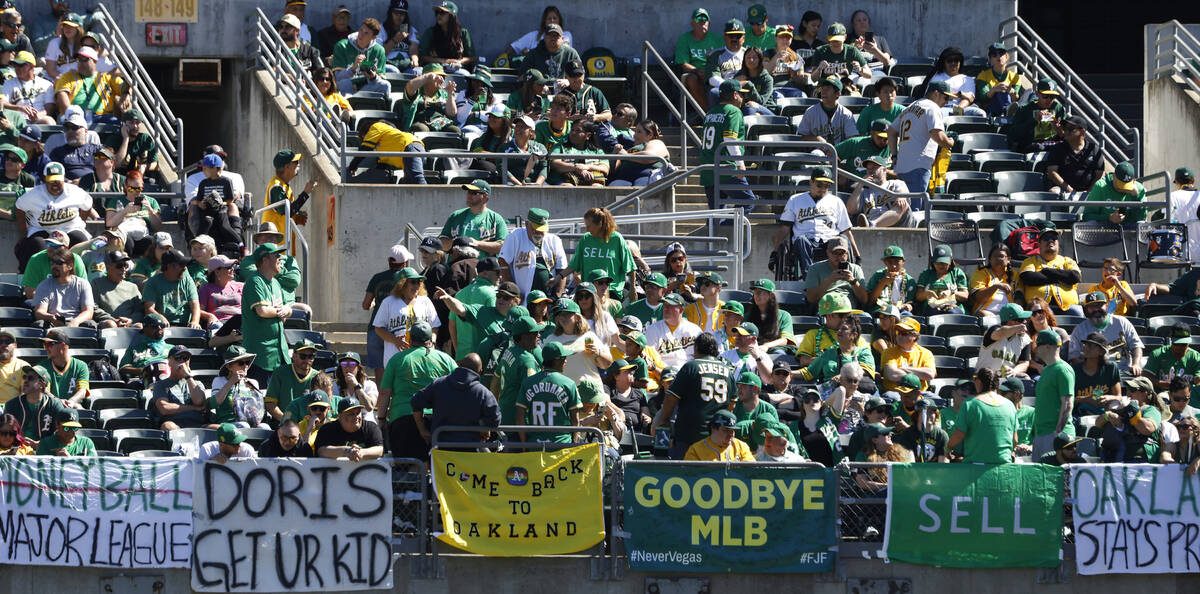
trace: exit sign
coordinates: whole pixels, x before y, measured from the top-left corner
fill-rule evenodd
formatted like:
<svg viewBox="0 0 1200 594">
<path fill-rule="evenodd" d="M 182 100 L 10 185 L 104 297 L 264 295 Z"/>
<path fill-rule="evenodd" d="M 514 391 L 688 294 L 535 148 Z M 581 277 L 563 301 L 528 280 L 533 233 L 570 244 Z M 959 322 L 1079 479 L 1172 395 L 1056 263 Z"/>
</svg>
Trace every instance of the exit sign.
<svg viewBox="0 0 1200 594">
<path fill-rule="evenodd" d="M 145 25 L 146 27 L 146 46 L 182 46 L 186 45 L 187 39 L 187 25 L 182 23 L 149 23 Z"/>
</svg>

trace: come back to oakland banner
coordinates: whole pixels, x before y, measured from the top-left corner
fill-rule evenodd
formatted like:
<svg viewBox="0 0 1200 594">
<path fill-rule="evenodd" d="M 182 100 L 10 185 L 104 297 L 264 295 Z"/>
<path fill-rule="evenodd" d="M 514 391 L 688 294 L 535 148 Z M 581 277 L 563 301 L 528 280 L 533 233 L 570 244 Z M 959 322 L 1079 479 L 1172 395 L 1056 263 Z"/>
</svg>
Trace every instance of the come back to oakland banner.
<svg viewBox="0 0 1200 594">
<path fill-rule="evenodd" d="M 521 556 L 574 553 L 600 543 L 605 536 L 603 511 L 602 472 L 599 444 L 590 444 L 553 451 L 504 454 L 434 450 L 431 468 L 445 531 L 437 536 L 442 541 L 472 553 L 496 556 Z"/>
</svg>

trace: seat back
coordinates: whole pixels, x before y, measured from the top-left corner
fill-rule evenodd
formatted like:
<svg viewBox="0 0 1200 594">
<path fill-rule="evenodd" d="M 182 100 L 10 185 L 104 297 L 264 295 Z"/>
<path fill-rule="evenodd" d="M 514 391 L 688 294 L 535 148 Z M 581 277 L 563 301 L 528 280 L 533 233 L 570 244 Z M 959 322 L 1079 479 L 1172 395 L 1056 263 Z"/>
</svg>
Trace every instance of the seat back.
<svg viewBox="0 0 1200 594">
<path fill-rule="evenodd" d="M 927 233 L 928 253 L 932 262 L 933 247 L 938 244 L 948 244 L 955 253 L 955 259 L 961 264 L 973 264 L 977 265 L 983 262 L 986 256 L 983 250 L 977 223 L 973 220 L 959 219 L 960 220 L 928 221 Z"/>
</svg>

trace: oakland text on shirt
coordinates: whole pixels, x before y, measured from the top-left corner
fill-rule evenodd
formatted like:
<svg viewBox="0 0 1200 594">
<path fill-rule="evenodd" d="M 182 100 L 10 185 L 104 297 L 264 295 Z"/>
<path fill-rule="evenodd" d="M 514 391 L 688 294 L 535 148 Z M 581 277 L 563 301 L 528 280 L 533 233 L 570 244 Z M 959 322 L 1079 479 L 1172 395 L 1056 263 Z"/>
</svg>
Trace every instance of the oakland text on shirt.
<svg viewBox="0 0 1200 594">
<path fill-rule="evenodd" d="M 694 343 L 695 337 L 688 337 L 676 338 L 672 336 L 666 336 L 659 340 L 657 344 L 653 345 L 660 355 L 663 355 L 687 349 Z"/>
<path fill-rule="evenodd" d="M 59 208 L 49 207 L 42 210 L 38 217 L 38 222 L 41 227 L 53 226 L 73 220 L 78 214 L 78 207 L 61 207 Z"/>
</svg>

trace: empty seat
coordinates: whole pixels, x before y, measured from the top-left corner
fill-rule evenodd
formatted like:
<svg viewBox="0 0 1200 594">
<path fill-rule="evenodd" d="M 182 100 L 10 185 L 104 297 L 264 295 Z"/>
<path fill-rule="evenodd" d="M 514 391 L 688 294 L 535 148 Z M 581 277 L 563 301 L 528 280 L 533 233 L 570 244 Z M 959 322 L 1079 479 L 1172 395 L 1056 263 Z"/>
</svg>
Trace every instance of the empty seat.
<svg viewBox="0 0 1200 594">
<path fill-rule="evenodd" d="M 1081 268 L 1101 268 L 1104 257 L 1118 257 L 1130 269 L 1131 264 L 1124 238 L 1124 232 L 1120 225 L 1105 222 L 1087 221 L 1081 221 L 1073 226 L 1071 237 L 1076 261 Z"/>
<path fill-rule="evenodd" d="M 937 369 L 937 376 L 947 378 L 969 378 L 972 374 L 972 370 L 968 369 L 965 359 L 953 356 L 940 356 L 934 355 L 934 363 Z"/>
<path fill-rule="evenodd" d="M 986 257 L 982 247 L 982 241 L 980 237 L 977 223 L 972 220 L 961 219 L 957 220 L 929 221 L 927 228 L 928 255 L 932 255 L 935 244 L 948 244 L 954 252 L 956 261 L 964 265 L 968 264 L 979 265 L 983 263 Z"/>
<path fill-rule="evenodd" d="M 207 335 L 204 330 L 185 327 L 174 326 L 164 329 L 164 340 L 173 345 L 182 345 L 191 348 L 206 348 L 208 343 Z"/>
<path fill-rule="evenodd" d="M 81 428 L 76 431 L 76 435 L 88 437 L 93 443 L 97 450 L 110 450 L 114 449 L 112 440 L 109 431 L 104 429 L 90 428 Z"/>
<path fill-rule="evenodd" d="M 216 430 L 205 428 L 184 428 L 170 431 L 168 437 L 171 443 L 173 449 L 185 444 L 191 444 L 197 446 L 217 439 L 217 435 Z"/>
<path fill-rule="evenodd" d="M 112 431 L 112 437 L 116 442 L 116 451 L 128 455 L 132 452 L 144 450 L 164 450 L 170 448 L 166 432 L 154 429 L 118 429 Z"/>
<path fill-rule="evenodd" d="M 941 337 L 946 337 L 971 334 L 980 335 L 983 330 L 980 319 L 972 315 L 960 314 L 938 314 L 929 317 L 929 324 L 933 329 L 933 335 Z"/>
<path fill-rule="evenodd" d="M 89 389 L 90 408 L 95 411 L 99 411 L 107 409 L 138 409 L 142 404 L 137 391 L 132 389 Z"/>
<path fill-rule="evenodd" d="M 1006 135 L 995 133 L 970 133 L 961 135 L 958 138 L 955 145 L 954 152 L 959 152 L 967 154 L 972 154 L 976 152 L 991 151 L 1008 151 L 1009 147 Z"/>
<path fill-rule="evenodd" d="M 776 298 L 779 308 L 794 315 L 799 315 L 805 312 L 808 308 L 807 298 L 805 294 L 798 291 L 776 290 Z"/>
<path fill-rule="evenodd" d="M 859 97 L 844 95 L 838 97 L 838 104 L 845 107 L 855 114 L 859 113 L 866 107 L 872 103 L 874 99 L 867 97 Z"/>
<path fill-rule="evenodd" d="M 148 429 L 153 428 L 154 424 L 148 411 L 134 408 L 113 408 L 99 411 L 99 420 L 104 429 L 111 431 L 122 429 Z"/>
<path fill-rule="evenodd" d="M 1010 194 L 1018 192 L 1034 192 L 1046 190 L 1046 186 L 1043 174 L 1031 171 L 998 171 L 992 176 L 996 186 L 995 192 L 1003 194 Z"/>
<path fill-rule="evenodd" d="M 922 346 L 931 351 L 935 355 L 951 355 L 950 351 L 948 347 L 946 338 L 939 336 L 927 335 L 923 334 L 918 337 L 918 345 Z"/>
<path fill-rule="evenodd" d="M 753 297 L 751 292 L 742 290 L 732 289 L 725 289 L 720 292 L 719 296 L 719 300 L 726 302 L 735 301 L 745 304 L 750 303 Z"/>
<path fill-rule="evenodd" d="M 1164 315 L 1151 318 L 1147 320 L 1147 327 L 1154 331 L 1154 335 L 1165 337 L 1170 336 L 1172 328 L 1176 325 L 1183 325 L 1188 327 L 1193 335 L 1200 334 L 1200 320 L 1193 316 L 1173 315 Z"/>
<path fill-rule="evenodd" d="M 266 428 L 242 428 L 237 431 L 246 437 L 246 442 L 256 449 L 273 434 L 273 430 Z"/>
<path fill-rule="evenodd" d="M 476 180 L 482 180 L 486 181 L 492 178 L 493 174 L 487 170 L 469 169 L 450 169 L 444 171 L 445 183 L 455 185 L 468 184 Z"/>
<path fill-rule="evenodd" d="M 140 330 L 133 328 L 109 328 L 100 330 L 100 338 L 105 349 L 123 349 L 128 348 L 139 341 L 141 336 Z"/>
<path fill-rule="evenodd" d="M 459 134 L 448 132 L 420 132 L 415 134 L 427 151 L 438 148 L 450 148 L 463 150 L 467 149 L 465 139 Z"/>
<path fill-rule="evenodd" d="M 954 335 L 947 338 L 948 347 L 953 355 L 953 356 L 965 359 L 970 359 L 978 356 L 983 342 L 983 337 L 980 335 Z"/>
<path fill-rule="evenodd" d="M 950 116 L 945 119 L 945 131 L 956 133 L 960 135 L 971 133 L 996 133 L 996 126 L 991 123 L 990 119 L 984 116 Z"/>
<path fill-rule="evenodd" d="M 32 326 L 33 321 L 32 310 L 22 307 L 0 307 L 0 326 L 9 327 L 25 327 Z"/>
<path fill-rule="evenodd" d="M 176 457 L 182 457 L 183 454 L 169 450 L 138 450 L 129 453 L 129 457 L 136 458 Z"/>
<path fill-rule="evenodd" d="M 754 115 L 745 117 L 743 121 L 747 131 L 746 136 L 746 140 L 755 140 L 764 134 L 788 134 L 794 132 L 795 128 L 791 125 L 788 117 L 781 116 Z"/>
<path fill-rule="evenodd" d="M 988 152 L 977 153 L 973 156 L 973 160 L 977 165 L 980 171 L 992 173 L 1003 171 L 1029 171 L 1032 166 L 1026 159 L 1024 154 L 1004 151 L 992 151 Z M 1003 193 L 1008 193 L 998 187 L 996 192 Z"/>
<path fill-rule="evenodd" d="M 953 194 L 974 193 L 996 193 L 995 186 L 991 174 L 977 171 L 948 171 L 945 176 L 946 184 L 946 192 Z"/>
</svg>

